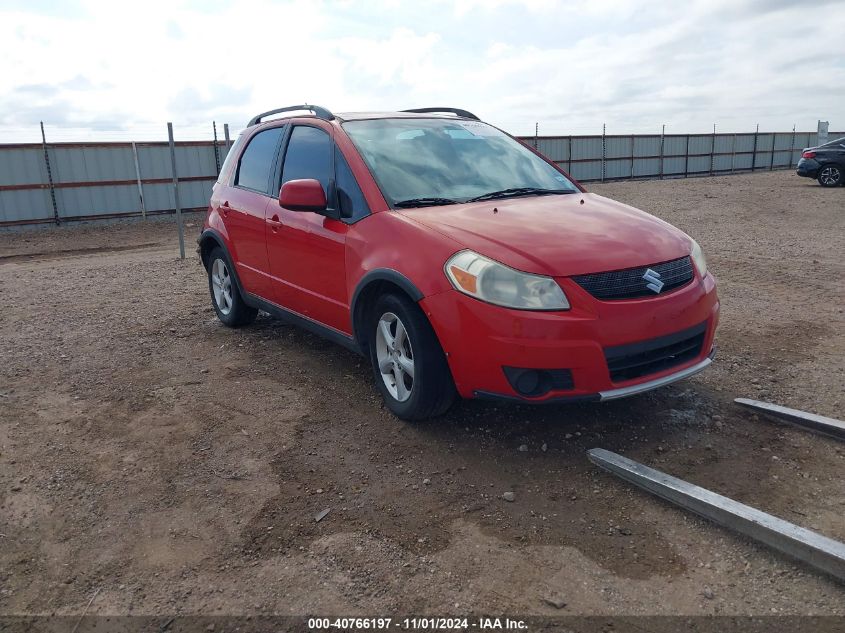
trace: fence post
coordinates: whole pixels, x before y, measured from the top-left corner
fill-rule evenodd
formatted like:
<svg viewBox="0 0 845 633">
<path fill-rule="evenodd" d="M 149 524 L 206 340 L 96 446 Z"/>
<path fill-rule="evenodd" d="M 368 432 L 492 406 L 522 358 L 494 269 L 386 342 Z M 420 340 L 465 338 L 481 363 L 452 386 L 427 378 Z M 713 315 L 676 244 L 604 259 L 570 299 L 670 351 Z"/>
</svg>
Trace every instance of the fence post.
<svg viewBox="0 0 845 633">
<path fill-rule="evenodd" d="M 709 175 L 712 177 L 714 173 L 714 161 L 715 151 L 716 129 L 716 125 L 714 122 L 713 128 L 713 132 L 711 145 L 710 166 L 710 171 Z"/>
<path fill-rule="evenodd" d="M 131 144 L 133 155 L 136 178 L 139 195 L 141 214 L 143 219 L 146 219 L 145 205 L 142 184 L 136 143 L 132 140 Z"/>
<path fill-rule="evenodd" d="M 752 162 L 751 171 L 753 172 L 756 167 L 756 157 L 758 142 L 759 126 L 759 122 L 756 127 L 754 138 L 752 158 Z"/>
<path fill-rule="evenodd" d="M 775 148 L 777 136 L 777 132 L 772 132 L 772 143 L 770 159 L 770 163 L 769 170 L 772 171 L 774 166 Z"/>
<path fill-rule="evenodd" d="M 229 131 L 229 127 L 228 123 L 224 123 L 224 136 L 227 152 L 227 154 L 231 146 Z"/>
<path fill-rule="evenodd" d="M 659 179 L 663 180 L 664 174 L 664 154 L 665 132 L 665 124 L 663 124 L 661 133 L 660 142 L 659 172 Z"/>
<path fill-rule="evenodd" d="M 572 135 L 569 135 L 568 140 L 568 166 L 567 171 L 571 176 L 572 168 Z"/>
<path fill-rule="evenodd" d="M 216 169 L 216 171 L 219 177 L 220 169 L 220 158 L 219 153 L 217 133 L 216 126 L 216 121 L 213 121 L 213 128 L 214 150 Z"/>
<path fill-rule="evenodd" d="M 603 124 L 602 139 L 602 148 L 601 171 L 601 182 L 605 182 L 606 168 L 606 124 Z"/>
<path fill-rule="evenodd" d="M 687 178 L 688 176 L 688 165 L 690 145 L 690 135 L 687 133 L 686 142 L 685 160 L 684 177 Z"/>
<path fill-rule="evenodd" d="M 175 147 L 172 122 L 168 122 L 167 126 L 168 130 L 169 143 L 171 158 L 174 193 L 175 209 L 176 214 L 179 240 L 180 254 L 181 259 L 185 259 L 184 233 L 179 196 L 178 180 L 176 162 Z"/>
<path fill-rule="evenodd" d="M 635 143 L 636 135 L 632 134 L 631 137 L 631 162 L 630 179 L 633 180 L 635 171 L 634 167 L 635 161 Z"/>
<path fill-rule="evenodd" d="M 790 149 L 789 161 L 787 166 L 791 166 L 794 162 L 795 145 L 796 131 L 796 125 L 794 124 L 793 126 Z"/>
<path fill-rule="evenodd" d="M 538 148 L 538 122 L 535 122 L 535 128 L 534 145 L 534 149 L 537 150 Z"/>
<path fill-rule="evenodd" d="M 735 167 L 736 143 L 737 134 L 735 132 L 732 139 L 731 160 L 731 173 L 734 173 Z"/>
<path fill-rule="evenodd" d="M 42 138 L 42 145 L 47 174 L 52 205 L 55 224 L 58 225 L 60 224 L 59 214 L 52 175 L 51 166 L 49 158 L 43 121 L 41 121 L 40 126 Z"/>
</svg>

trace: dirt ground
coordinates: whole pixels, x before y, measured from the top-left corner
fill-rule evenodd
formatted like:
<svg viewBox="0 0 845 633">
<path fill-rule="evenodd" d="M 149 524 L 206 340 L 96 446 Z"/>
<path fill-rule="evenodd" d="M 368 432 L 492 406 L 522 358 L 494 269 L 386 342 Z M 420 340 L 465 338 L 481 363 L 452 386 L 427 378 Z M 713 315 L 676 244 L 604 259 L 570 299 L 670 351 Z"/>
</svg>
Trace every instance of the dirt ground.
<svg viewBox="0 0 845 633">
<path fill-rule="evenodd" d="M 585 451 L 605 447 L 832 537 L 845 541 L 845 445 L 752 416 L 732 403 L 734 396 L 757 398 L 842 418 L 845 401 L 845 189 L 827 190 L 787 172 L 699 179 L 595 185 L 589 189 L 650 211 L 699 239 L 719 283 L 722 311 L 717 360 L 706 373 L 656 392 L 612 403 L 535 408 L 466 401 L 441 420 L 417 425 L 400 422 L 384 410 L 365 362 L 352 353 L 264 315 L 244 330 L 223 328 L 212 311 L 203 269 L 192 249 L 202 218 L 188 218 L 189 258 L 179 261 L 172 220 L 0 232 L 0 614 L 81 613 L 96 593 L 89 614 L 566 614 L 845 614 L 845 589 L 828 577 L 632 488 L 588 463 Z M 515 502 L 502 501 L 504 491 L 515 492 Z"/>
</svg>

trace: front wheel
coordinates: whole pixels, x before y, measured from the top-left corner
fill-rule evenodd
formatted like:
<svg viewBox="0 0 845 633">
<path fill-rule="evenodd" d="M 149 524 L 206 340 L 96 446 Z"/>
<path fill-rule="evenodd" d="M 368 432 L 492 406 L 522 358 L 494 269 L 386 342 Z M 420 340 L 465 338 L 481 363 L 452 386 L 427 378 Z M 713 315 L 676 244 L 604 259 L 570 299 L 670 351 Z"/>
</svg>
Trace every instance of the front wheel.
<svg viewBox="0 0 845 633">
<path fill-rule="evenodd" d="M 819 183 L 824 187 L 834 187 L 843 183 L 843 175 L 842 168 L 834 165 L 827 165 L 821 169 L 817 178 Z"/>
<path fill-rule="evenodd" d="M 389 409 L 402 420 L 423 420 L 438 416 L 446 412 L 455 401 L 456 391 L 445 355 L 429 322 L 418 306 L 405 297 L 391 294 L 380 297 L 374 306 L 368 326 L 370 331 L 369 342 L 370 357 L 377 385 Z"/>
</svg>

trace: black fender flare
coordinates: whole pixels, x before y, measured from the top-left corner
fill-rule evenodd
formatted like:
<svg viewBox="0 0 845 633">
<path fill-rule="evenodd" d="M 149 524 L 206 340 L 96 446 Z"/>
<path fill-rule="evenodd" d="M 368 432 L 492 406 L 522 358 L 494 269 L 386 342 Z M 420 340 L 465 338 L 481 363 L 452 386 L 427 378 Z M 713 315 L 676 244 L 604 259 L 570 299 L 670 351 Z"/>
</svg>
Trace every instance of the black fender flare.
<svg viewBox="0 0 845 633">
<path fill-rule="evenodd" d="M 354 291 L 350 305 L 350 315 L 352 322 L 353 331 L 356 339 L 361 339 L 358 335 L 358 325 L 359 303 L 364 290 L 373 283 L 384 281 L 392 283 L 402 289 L 415 303 L 419 301 L 425 296 L 408 277 L 393 269 L 385 268 L 378 268 L 369 271 L 359 280 Z"/>
<path fill-rule="evenodd" d="M 212 228 L 206 228 L 197 239 L 200 251 L 200 257 L 204 268 L 208 271 L 208 264 L 202 256 L 202 246 L 210 241 L 223 250 L 225 256 L 228 261 L 228 264 L 236 283 L 238 291 L 245 302 L 249 303 L 245 292 L 239 278 L 238 272 L 235 266 L 228 248 L 223 238 L 218 231 Z"/>
</svg>

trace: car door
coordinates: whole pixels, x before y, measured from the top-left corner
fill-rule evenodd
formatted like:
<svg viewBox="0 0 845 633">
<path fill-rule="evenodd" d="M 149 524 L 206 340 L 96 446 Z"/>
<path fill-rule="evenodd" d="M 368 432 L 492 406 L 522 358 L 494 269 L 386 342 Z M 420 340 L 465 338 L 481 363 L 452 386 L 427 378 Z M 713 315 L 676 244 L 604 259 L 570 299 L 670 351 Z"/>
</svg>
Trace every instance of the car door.
<svg viewBox="0 0 845 633">
<path fill-rule="evenodd" d="M 269 262 L 267 254 L 265 212 L 268 205 L 276 200 L 272 180 L 285 127 L 276 127 L 259 131 L 248 142 L 239 159 L 233 175 L 232 184 L 221 193 L 219 208 L 229 235 L 233 261 L 242 285 L 246 291 L 264 298 L 270 298 L 272 294 L 272 285 Z"/>
<path fill-rule="evenodd" d="M 268 255 L 276 303 L 289 310 L 345 334 L 351 334 L 351 327 L 345 276 L 345 243 L 348 225 L 342 221 L 312 212 L 299 212 L 281 207 L 277 200 L 266 209 Z M 330 207 L 336 205 L 333 158 L 334 144 L 329 131 L 316 125 L 299 124 L 293 127 L 289 135 L 280 172 L 279 187 L 290 180 L 309 178 L 317 179 L 323 187 Z"/>
</svg>

